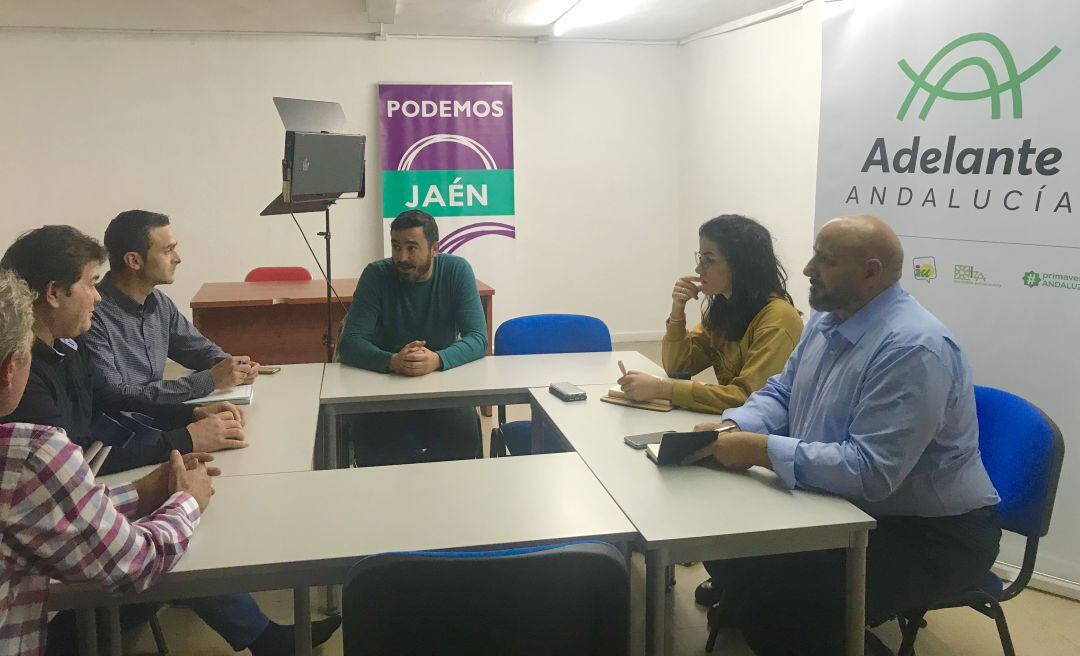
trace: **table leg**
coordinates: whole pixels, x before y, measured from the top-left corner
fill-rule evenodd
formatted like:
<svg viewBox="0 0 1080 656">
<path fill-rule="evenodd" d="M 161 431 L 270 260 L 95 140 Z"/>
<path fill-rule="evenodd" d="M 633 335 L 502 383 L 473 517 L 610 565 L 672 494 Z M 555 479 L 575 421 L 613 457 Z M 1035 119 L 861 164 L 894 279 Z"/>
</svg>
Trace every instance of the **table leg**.
<svg viewBox="0 0 1080 656">
<path fill-rule="evenodd" d="M 347 468 L 350 463 L 339 463 L 339 452 L 343 450 L 348 454 L 348 449 L 342 449 L 339 443 L 339 431 L 340 415 L 329 411 L 325 418 L 325 428 L 326 432 L 324 449 L 326 466 L 327 469 Z M 326 608 L 327 612 L 331 614 L 339 612 L 340 606 L 340 588 L 335 585 L 325 586 Z"/>
<path fill-rule="evenodd" d="M 665 651 L 666 635 L 666 592 L 667 574 L 665 552 L 661 550 L 646 551 L 646 653 L 650 656 L 663 656 Z"/>
<path fill-rule="evenodd" d="M 481 296 L 481 302 L 485 317 L 487 332 L 487 344 L 488 342 L 487 355 L 490 356 L 493 354 L 492 296 Z M 487 417 L 492 417 L 492 405 L 485 405 L 480 408 L 482 416 Z"/>
<path fill-rule="evenodd" d="M 325 586 L 326 608 L 326 613 L 330 615 L 339 613 L 341 608 L 341 586 L 339 585 L 334 584 Z"/>
<path fill-rule="evenodd" d="M 76 618 L 79 647 L 79 652 L 81 656 L 97 656 L 97 626 L 95 609 L 94 608 L 76 610 Z"/>
<path fill-rule="evenodd" d="M 310 588 L 294 588 L 294 621 L 295 655 L 300 656 L 310 656 L 312 652 L 311 617 L 310 606 Z"/>
<path fill-rule="evenodd" d="M 333 412 L 328 412 L 326 419 L 326 438 L 325 443 L 326 465 L 327 469 L 334 469 L 341 468 L 339 460 L 339 416 Z"/>
<path fill-rule="evenodd" d="M 851 534 L 850 541 L 846 556 L 846 591 L 847 595 L 846 608 L 846 656 L 864 656 L 866 563 L 866 551 L 868 536 L 867 531 L 859 531 Z"/>
<path fill-rule="evenodd" d="M 328 469 L 325 455 L 327 436 L 327 423 L 329 420 L 329 415 L 325 406 L 320 405 L 316 427 L 316 438 L 313 453 L 313 470 L 323 470 Z"/>
<path fill-rule="evenodd" d="M 119 606 L 113 605 L 103 609 L 107 620 L 106 647 L 106 654 L 109 656 L 122 656 L 122 639 Z"/>
<path fill-rule="evenodd" d="M 531 450 L 532 454 L 539 454 L 543 452 L 543 433 L 544 415 L 538 404 L 534 401 L 530 401 L 531 405 L 531 419 L 530 423 L 531 433 Z"/>
<path fill-rule="evenodd" d="M 646 595 L 640 586 L 644 583 L 643 577 L 635 576 L 633 564 L 633 555 L 634 545 L 629 543 L 619 544 L 620 550 L 625 558 L 630 575 L 630 621 L 628 641 L 630 656 L 646 656 L 647 617 L 646 612 Z M 633 603 L 637 599 L 641 599 L 640 603 Z"/>
<path fill-rule="evenodd" d="M 492 296 L 481 296 L 481 302 L 485 317 L 487 332 L 487 354 L 492 356 L 493 350 L 493 341 Z"/>
</svg>

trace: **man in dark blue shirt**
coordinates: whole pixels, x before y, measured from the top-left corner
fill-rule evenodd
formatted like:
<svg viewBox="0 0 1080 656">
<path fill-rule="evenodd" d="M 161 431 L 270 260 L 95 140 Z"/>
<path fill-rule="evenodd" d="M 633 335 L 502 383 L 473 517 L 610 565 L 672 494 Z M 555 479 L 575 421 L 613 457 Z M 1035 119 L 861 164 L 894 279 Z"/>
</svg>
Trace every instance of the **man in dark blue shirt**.
<svg viewBox="0 0 1080 656">
<path fill-rule="evenodd" d="M 141 210 L 128 210 L 117 215 L 106 229 L 104 242 L 109 255 L 110 271 L 97 286 L 101 299 L 95 310 L 90 330 L 80 340 L 88 351 L 89 359 L 108 390 L 150 402 L 182 402 L 208 395 L 215 391 L 253 382 L 258 373 L 258 364 L 239 356 L 230 356 L 199 332 L 158 286 L 172 283 L 181 260 L 176 237 L 167 215 Z M 167 358 L 194 371 L 189 375 L 172 380 L 162 379 Z"/>
</svg>

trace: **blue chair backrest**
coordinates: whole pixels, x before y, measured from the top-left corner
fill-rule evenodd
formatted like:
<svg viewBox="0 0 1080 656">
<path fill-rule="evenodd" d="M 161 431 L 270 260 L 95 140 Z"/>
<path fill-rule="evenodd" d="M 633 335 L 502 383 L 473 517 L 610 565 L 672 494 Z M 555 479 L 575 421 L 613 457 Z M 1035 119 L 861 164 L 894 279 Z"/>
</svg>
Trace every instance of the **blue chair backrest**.
<svg viewBox="0 0 1080 656">
<path fill-rule="evenodd" d="M 562 314 L 540 314 L 513 318 L 501 324 L 495 333 L 493 350 L 495 355 L 513 355 L 588 352 L 604 352 L 612 350 L 610 333 L 605 323 L 597 318 L 584 315 Z"/>
<path fill-rule="evenodd" d="M 1033 538 L 1045 536 L 1048 531 L 1064 453 L 1062 436 L 1056 424 L 1031 403 L 1013 394 L 992 387 L 974 386 L 980 437 L 980 449 L 984 465 L 1001 498 L 998 508 L 1003 528 Z"/>
</svg>

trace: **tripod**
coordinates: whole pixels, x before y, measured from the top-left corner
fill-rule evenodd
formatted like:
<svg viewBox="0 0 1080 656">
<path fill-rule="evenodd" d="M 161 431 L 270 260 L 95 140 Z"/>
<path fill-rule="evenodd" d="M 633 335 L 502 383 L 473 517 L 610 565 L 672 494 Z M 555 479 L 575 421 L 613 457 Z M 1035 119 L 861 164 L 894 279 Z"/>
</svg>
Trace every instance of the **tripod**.
<svg viewBox="0 0 1080 656">
<path fill-rule="evenodd" d="M 316 234 L 323 237 L 325 242 L 325 271 L 326 293 L 326 331 L 323 337 L 323 341 L 326 349 L 326 362 L 330 364 L 333 360 L 334 350 L 332 306 L 333 301 L 332 296 L 334 292 L 331 281 L 331 241 L 330 218 L 330 207 L 334 201 L 328 201 L 325 206 L 324 212 L 325 220 L 325 230 Z"/>
<path fill-rule="evenodd" d="M 326 261 L 324 275 L 326 286 L 326 331 L 323 336 L 323 344 L 326 350 L 326 363 L 333 362 L 334 346 L 333 313 L 333 299 L 334 291 L 332 286 L 331 269 L 331 247 L 330 208 L 335 202 L 339 194 L 334 194 L 332 198 L 324 198 L 316 200 L 285 202 L 281 194 L 261 212 L 261 216 L 288 214 L 292 215 L 295 221 L 295 214 L 315 212 L 324 212 L 325 226 L 324 231 L 316 233 L 325 240 L 325 255 Z"/>
</svg>

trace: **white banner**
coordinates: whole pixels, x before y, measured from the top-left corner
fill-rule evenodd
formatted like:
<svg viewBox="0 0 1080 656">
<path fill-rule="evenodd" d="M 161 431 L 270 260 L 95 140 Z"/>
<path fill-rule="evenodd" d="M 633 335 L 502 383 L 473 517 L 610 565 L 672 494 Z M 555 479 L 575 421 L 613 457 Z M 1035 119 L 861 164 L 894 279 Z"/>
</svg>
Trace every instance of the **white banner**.
<svg viewBox="0 0 1080 656">
<path fill-rule="evenodd" d="M 1049 536 L 1040 545 L 1037 571 L 1072 582 L 1080 581 L 1080 461 L 1071 437 L 1080 433 L 1080 406 L 1073 398 L 1080 386 L 1080 131 L 1077 127 L 1080 86 L 1080 3 L 1045 0 L 842 0 L 824 5 L 822 99 L 815 226 L 837 215 L 871 212 L 887 220 L 902 237 L 908 264 L 903 286 L 954 330 L 974 364 L 976 383 L 1002 388 L 1034 402 L 1059 424 L 1066 440 L 1066 456 Z M 1023 542 L 1013 536 L 1004 540 L 1000 560 L 1019 565 Z"/>
</svg>

